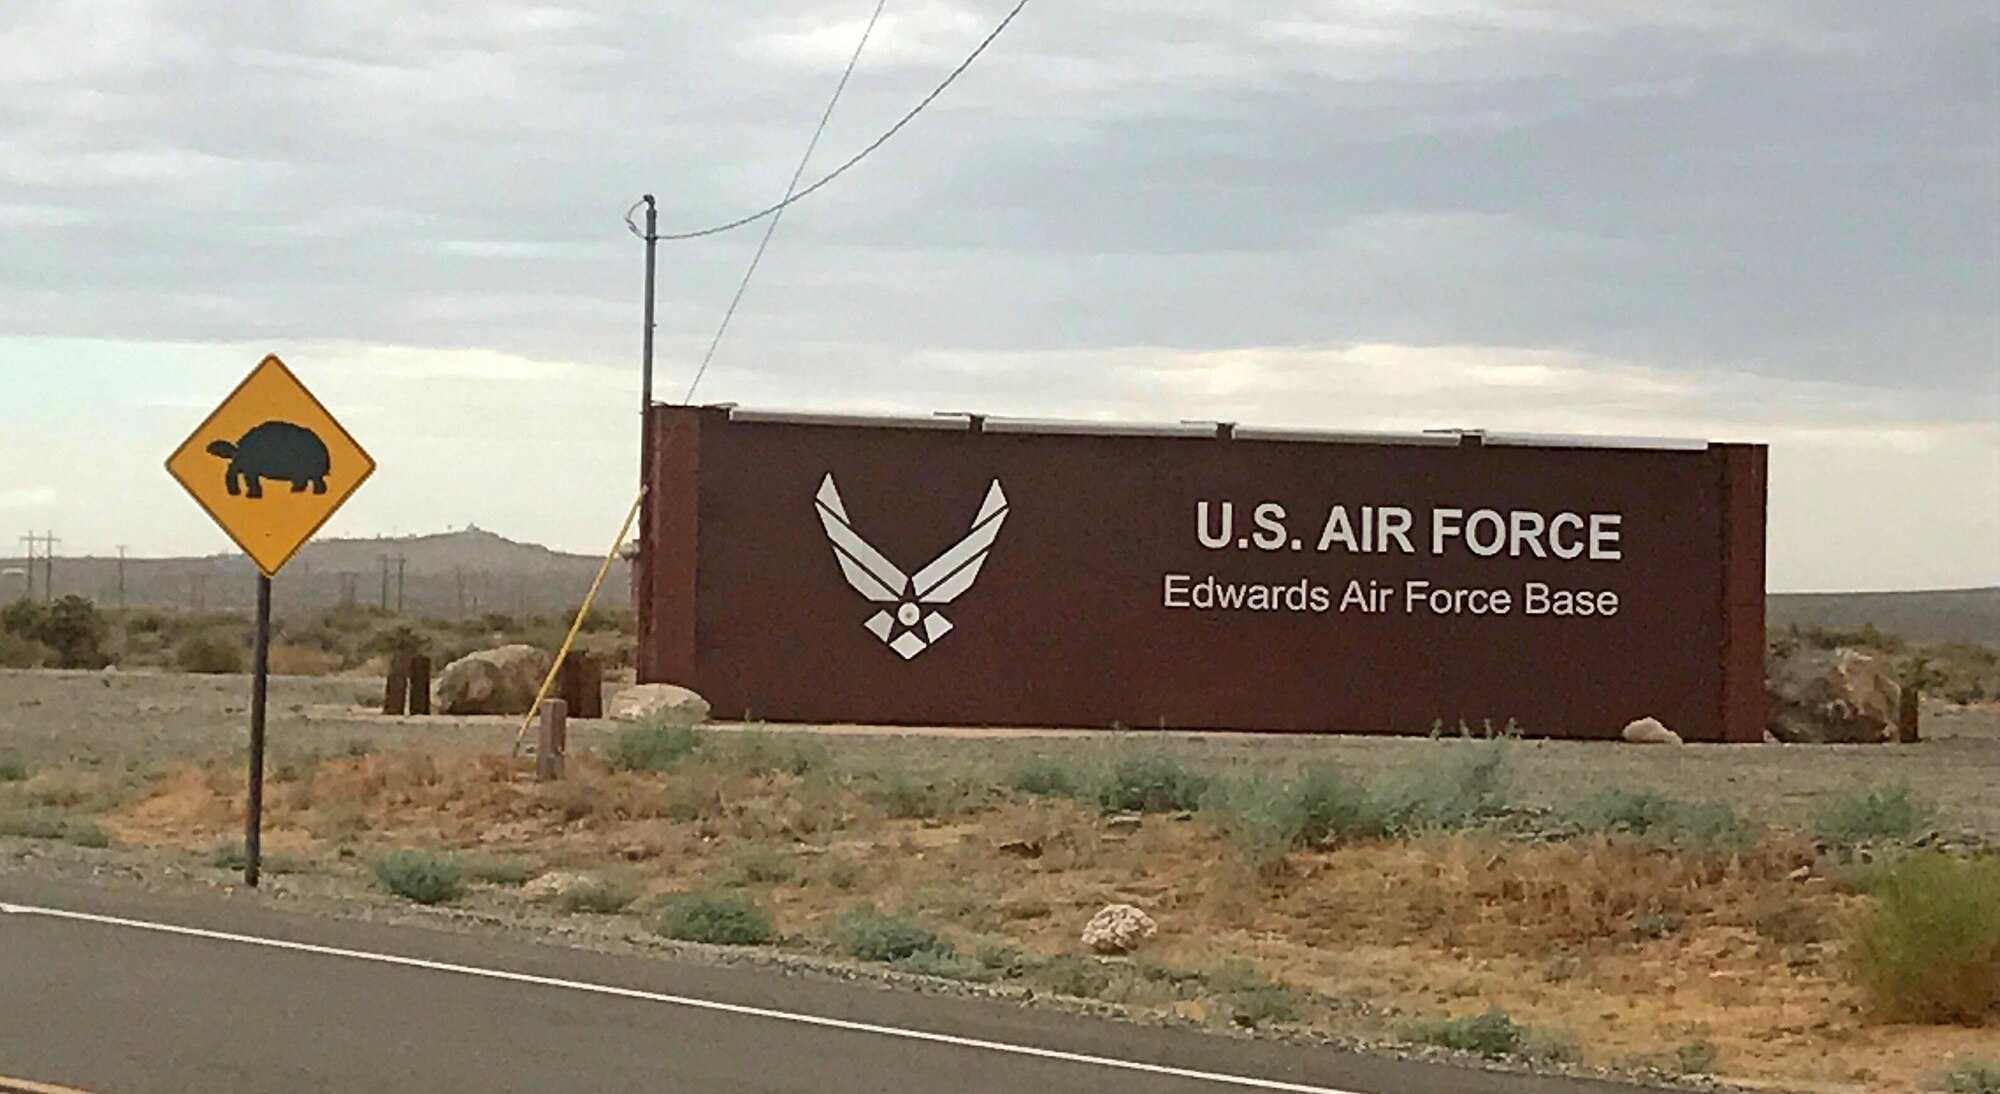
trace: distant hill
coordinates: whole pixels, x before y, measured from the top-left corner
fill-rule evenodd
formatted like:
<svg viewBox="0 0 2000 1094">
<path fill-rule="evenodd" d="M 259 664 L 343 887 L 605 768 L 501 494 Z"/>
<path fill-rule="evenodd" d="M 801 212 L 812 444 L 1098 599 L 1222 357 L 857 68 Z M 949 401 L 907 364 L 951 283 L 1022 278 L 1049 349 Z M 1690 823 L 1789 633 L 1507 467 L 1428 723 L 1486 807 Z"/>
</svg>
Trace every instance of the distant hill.
<svg viewBox="0 0 2000 1094">
<path fill-rule="evenodd" d="M 588 590 L 602 559 L 558 552 L 474 528 L 436 535 L 372 539 L 330 539 L 311 543 L 282 571 L 273 589 L 280 618 L 348 602 L 396 608 L 415 616 L 455 617 L 489 611 L 541 614 L 572 612 Z M 254 609 L 255 569 L 238 555 L 195 558 L 129 559 L 124 562 L 124 602 L 128 607 L 245 612 Z M 54 594 L 81 593 L 108 607 L 119 604 L 119 559 L 56 557 Z M 630 565 L 615 560 L 597 603 L 612 610 L 630 608 Z M 0 599 L 20 595 L 23 578 L 9 574 L 0 585 Z M 1 570 L 25 565 L 19 557 L 0 561 Z M 37 596 L 43 592 L 39 563 L 35 580 Z"/>
<path fill-rule="evenodd" d="M 1856 627 L 1872 623 L 1878 630 L 1920 642 L 1958 641 L 1980 643 L 2000 650 L 2000 587 L 1906 592 L 1772 595 L 1768 608 L 1769 625 L 1776 627 L 1791 625 L 1833 627 Z"/>
<path fill-rule="evenodd" d="M 452 618 L 487 611 L 542 614 L 573 612 L 593 579 L 601 559 L 564 553 L 472 528 L 443 534 L 395 538 L 322 540 L 309 544 L 278 578 L 275 593 L 280 617 L 349 602 L 395 608 L 399 597 L 407 614 Z M 1881 630 L 1917 641 L 1969 641 L 2000 648 L 2000 587 L 1941 591 L 1772 595 L 1769 601 L 1770 625 L 1856 627 L 1871 623 Z M 134 607 L 248 612 L 254 605 L 254 569 L 238 555 L 199 558 L 131 559 L 125 563 L 125 604 Z M 118 559 L 58 557 L 55 570 L 55 594 L 79 593 L 109 607 L 118 604 Z M 599 602 L 604 608 L 630 608 L 630 564 L 614 561 Z M 21 576 L 0 578 L 0 600 L 20 595 Z M 24 565 L 19 557 L 0 560 L 0 570 Z"/>
</svg>

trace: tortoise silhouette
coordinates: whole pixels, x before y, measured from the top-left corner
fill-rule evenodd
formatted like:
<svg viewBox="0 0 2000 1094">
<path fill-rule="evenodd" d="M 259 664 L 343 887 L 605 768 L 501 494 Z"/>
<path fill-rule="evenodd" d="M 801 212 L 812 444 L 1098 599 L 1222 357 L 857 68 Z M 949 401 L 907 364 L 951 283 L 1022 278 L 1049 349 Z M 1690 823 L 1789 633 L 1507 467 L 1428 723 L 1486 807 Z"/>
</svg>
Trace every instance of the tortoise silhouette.
<svg viewBox="0 0 2000 1094">
<path fill-rule="evenodd" d="M 327 494 L 326 476 L 330 468 L 330 455 L 323 441 L 311 430 L 293 423 L 273 420 L 257 425 L 235 443 L 219 440 L 207 446 L 208 454 L 230 461 L 226 474 L 227 491 L 233 496 L 244 494 L 253 499 L 263 497 L 261 480 L 267 478 L 289 482 L 293 493 L 301 493 L 310 487 L 314 494 Z"/>
</svg>

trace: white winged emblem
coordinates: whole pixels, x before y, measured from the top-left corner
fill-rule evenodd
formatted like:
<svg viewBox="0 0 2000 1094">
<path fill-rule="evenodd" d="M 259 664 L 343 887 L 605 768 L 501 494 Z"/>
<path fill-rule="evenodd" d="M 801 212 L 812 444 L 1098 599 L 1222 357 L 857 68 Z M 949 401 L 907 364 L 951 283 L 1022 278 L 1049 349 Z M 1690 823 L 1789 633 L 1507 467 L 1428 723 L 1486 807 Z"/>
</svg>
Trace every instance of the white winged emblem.
<svg viewBox="0 0 2000 1094">
<path fill-rule="evenodd" d="M 1008 501 L 997 478 L 992 483 L 967 535 L 913 576 L 908 576 L 873 548 L 853 528 L 831 473 L 824 478 L 816 497 L 816 508 L 847 582 L 869 602 L 886 605 L 863 624 L 907 661 L 913 659 L 953 629 L 953 624 L 931 606 L 949 604 L 972 587 L 1008 515 Z"/>
</svg>

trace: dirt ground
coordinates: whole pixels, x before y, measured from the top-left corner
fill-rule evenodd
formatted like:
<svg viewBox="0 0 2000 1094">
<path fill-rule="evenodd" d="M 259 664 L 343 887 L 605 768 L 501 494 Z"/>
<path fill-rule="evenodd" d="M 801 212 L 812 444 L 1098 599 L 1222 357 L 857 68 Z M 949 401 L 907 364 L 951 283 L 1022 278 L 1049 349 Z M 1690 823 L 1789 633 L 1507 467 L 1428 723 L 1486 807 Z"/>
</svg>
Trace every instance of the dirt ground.
<svg viewBox="0 0 2000 1094">
<path fill-rule="evenodd" d="M 2000 841 L 2000 706 L 1926 708 L 1921 744 L 1866 746 L 1692 745 L 1675 748 L 1584 742 L 1523 741 L 1511 757 L 1519 793 L 1528 804 L 1559 805 L 1608 786 L 1650 789 L 1682 798 L 1722 801 L 1777 824 L 1797 824 L 1814 798 L 1860 786 L 1908 784 L 1938 805 L 1946 830 L 1974 833 L 1987 842 Z M 140 673 L 0 671 L 0 752 L 16 753 L 33 766 L 81 761 L 151 767 L 167 761 L 216 759 L 245 747 L 250 686 L 246 677 Z M 1308 763 L 1334 762 L 1366 781 L 1382 778 L 1436 753 L 1441 743 L 1428 740 L 1212 733 L 926 730 L 843 726 L 818 728 L 839 767 L 858 771 L 891 764 L 916 776 L 1002 769 L 1029 758 L 1089 758 L 1138 743 L 1170 752 L 1192 766 L 1211 771 L 1284 770 Z M 270 739 L 273 756 L 338 753 L 359 740 L 386 750 L 417 749 L 442 754 L 505 752 L 513 742 L 518 720 L 505 718 L 388 718 L 368 709 L 381 693 L 381 680 L 363 677 L 279 678 L 271 682 Z M 597 748 L 616 734 L 612 722 L 575 722 L 571 730 L 572 748 Z"/>
</svg>

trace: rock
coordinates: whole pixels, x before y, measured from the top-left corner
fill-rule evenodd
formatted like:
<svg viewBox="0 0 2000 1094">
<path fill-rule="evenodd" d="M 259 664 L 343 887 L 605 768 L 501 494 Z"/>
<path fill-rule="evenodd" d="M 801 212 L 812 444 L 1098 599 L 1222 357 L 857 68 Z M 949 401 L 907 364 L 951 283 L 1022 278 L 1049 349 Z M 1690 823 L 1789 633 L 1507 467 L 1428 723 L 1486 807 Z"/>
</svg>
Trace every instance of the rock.
<svg viewBox="0 0 2000 1094">
<path fill-rule="evenodd" d="M 693 691 L 672 684 L 643 684 L 620 689 L 612 695 L 606 716 L 614 720 L 630 722 L 658 719 L 671 726 L 697 726 L 707 722 L 711 709 L 709 703 Z"/>
<path fill-rule="evenodd" d="M 1765 689 L 1767 730 L 1784 743 L 1884 743 L 1897 739 L 1902 688 L 1892 677 L 1888 661 L 1843 647 L 1835 650 L 1799 649 L 1772 656 L 1767 668 Z"/>
<path fill-rule="evenodd" d="M 1037 839 L 1014 839 L 1001 842 L 995 845 L 995 850 L 1002 855 L 1027 859 L 1036 859 L 1041 857 L 1044 852 L 1043 842 Z"/>
<path fill-rule="evenodd" d="M 1805 881 L 1809 879 L 1813 876 L 1813 867 L 1810 864 L 1799 867 L 1788 874 L 1788 879 L 1794 881 Z"/>
<path fill-rule="evenodd" d="M 553 871 L 538 876 L 523 885 L 519 892 L 528 899 L 538 901 L 559 900 L 600 887 L 601 883 L 588 874 L 562 871 Z"/>
<path fill-rule="evenodd" d="M 552 658 L 546 652 L 527 645 L 511 645 L 470 654 L 445 666 L 435 683 L 433 709 L 445 715 L 524 714 L 530 710 L 551 666 Z"/>
<path fill-rule="evenodd" d="M 1628 743 L 1647 744 L 1662 744 L 1679 745 L 1683 743 L 1682 738 L 1655 718 L 1647 717 L 1629 723 L 1622 731 L 1622 739 Z"/>
<path fill-rule="evenodd" d="M 1143 822 L 1143 818 L 1136 814 L 1118 814 L 1110 817 L 1105 820 L 1103 825 L 1105 832 L 1117 834 L 1128 834 L 1138 831 Z"/>
<path fill-rule="evenodd" d="M 1082 943 L 1098 954 L 1115 955 L 1130 953 L 1143 941 L 1157 934 L 1157 924 L 1152 918 L 1138 908 L 1128 904 L 1114 904 L 1101 909 L 1086 925 L 1081 936 Z"/>
</svg>

